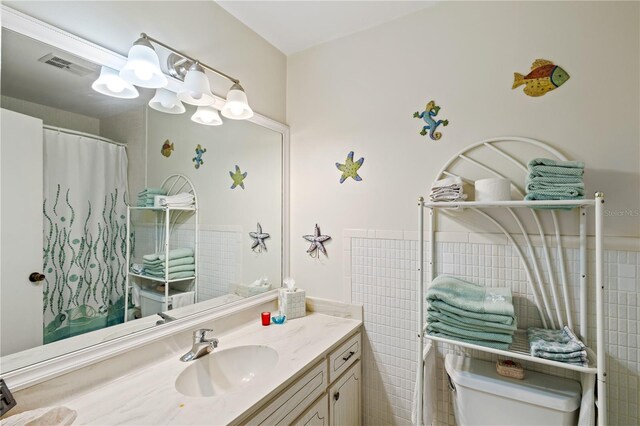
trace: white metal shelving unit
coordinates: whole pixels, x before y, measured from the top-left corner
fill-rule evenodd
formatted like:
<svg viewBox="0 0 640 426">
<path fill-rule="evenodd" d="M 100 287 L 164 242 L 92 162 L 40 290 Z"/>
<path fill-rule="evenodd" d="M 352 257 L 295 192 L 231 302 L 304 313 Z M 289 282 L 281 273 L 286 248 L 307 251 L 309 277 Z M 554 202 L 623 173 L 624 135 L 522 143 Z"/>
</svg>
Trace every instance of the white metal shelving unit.
<svg viewBox="0 0 640 426">
<path fill-rule="evenodd" d="M 127 233 L 131 228 L 131 211 L 147 211 L 155 213 L 155 252 L 158 253 L 165 252 L 165 277 L 155 277 L 143 274 L 135 273 L 130 270 L 131 265 L 130 238 L 127 238 L 126 259 L 127 270 L 125 300 L 125 323 L 128 319 L 129 295 L 131 290 L 130 277 L 135 277 L 157 282 L 164 283 L 165 297 L 164 311 L 168 311 L 170 284 L 187 281 L 193 281 L 194 300 L 197 304 L 198 284 L 198 206 L 198 198 L 193 184 L 189 178 L 180 174 L 175 174 L 166 178 L 161 184 L 161 188 L 166 189 L 167 195 L 175 195 L 186 192 L 194 195 L 194 205 L 187 207 L 147 207 L 127 206 Z M 169 255 L 171 234 L 176 224 L 183 214 L 191 214 L 194 222 L 194 250 L 195 268 L 193 276 L 183 278 L 169 279 Z"/>
<path fill-rule="evenodd" d="M 603 193 L 595 193 L 595 199 L 539 201 L 507 201 L 485 202 L 468 201 L 450 202 L 426 202 L 422 196 L 418 200 L 418 303 L 417 348 L 418 360 L 422 359 L 424 339 L 446 343 L 456 346 L 565 369 L 596 376 L 597 399 L 595 399 L 599 426 L 607 425 L 606 370 L 606 360 L 604 318 L 603 231 L 604 199 Z M 583 341 L 587 341 L 587 311 L 595 306 L 596 329 L 595 350 L 587 349 L 589 362 L 587 366 L 578 366 L 531 356 L 525 330 L 518 330 L 514 336 L 514 341 L 509 350 L 500 350 L 428 335 L 424 316 L 425 288 L 435 277 L 435 255 L 436 221 L 438 213 L 453 209 L 457 212 L 473 212 L 487 221 L 505 235 L 521 260 L 533 298 L 545 328 L 562 328 L 565 324 L 578 333 Z M 506 177 L 486 163 L 487 156 L 474 158 L 473 153 L 479 149 L 498 155 L 502 161 L 527 173 L 527 168 L 504 148 L 511 143 L 523 143 L 540 150 L 544 155 L 561 160 L 567 160 L 560 152 L 540 141 L 518 137 L 502 137 L 482 141 L 466 148 L 454 156 L 438 173 L 436 180 L 449 176 L 460 176 L 465 183 L 473 184 L 474 180 L 466 177 L 459 171 L 453 173 L 453 167 L 462 163 L 493 177 Z M 572 319 L 566 272 L 564 266 L 562 239 L 556 212 L 556 208 L 570 208 L 579 211 L 579 307 L 580 313 L 577 331 Z M 547 277 L 543 275 L 536 256 L 529 258 L 511 233 L 495 218 L 484 210 L 494 211 L 500 209 L 510 212 L 509 217 L 516 223 L 525 246 L 533 253 L 533 245 L 520 216 L 515 211 L 528 211 L 537 227 L 547 268 Z M 595 212 L 595 269 L 594 273 L 595 301 L 588 301 L 587 250 L 587 210 L 592 208 Z M 423 419 L 423 362 L 418 362 L 418 390 L 417 419 Z M 545 234 L 539 215 L 544 211 L 539 209 L 545 209 L 551 216 L 554 229 L 553 238 Z M 555 277 L 547 240 L 554 240 L 557 245 L 559 271 Z M 423 269 L 425 263 L 425 209 L 428 217 L 427 280 Z M 524 191 L 512 179 L 512 192 L 524 198 Z M 550 298 L 546 294 L 545 283 L 551 288 L 553 306 L 556 314 L 552 313 Z"/>
</svg>

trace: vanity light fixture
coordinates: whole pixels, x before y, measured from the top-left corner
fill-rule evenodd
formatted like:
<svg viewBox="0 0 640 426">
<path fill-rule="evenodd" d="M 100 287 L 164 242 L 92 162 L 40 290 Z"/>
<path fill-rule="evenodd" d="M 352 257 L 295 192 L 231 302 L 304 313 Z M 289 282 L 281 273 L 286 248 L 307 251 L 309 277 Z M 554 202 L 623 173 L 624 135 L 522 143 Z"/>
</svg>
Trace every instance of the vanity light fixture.
<svg viewBox="0 0 640 426">
<path fill-rule="evenodd" d="M 174 76 L 179 76 L 183 74 L 183 68 L 186 63 L 192 63 L 184 79 L 184 87 L 178 94 L 178 98 L 186 103 L 199 106 L 206 106 L 214 104 L 215 98 L 211 92 L 208 78 L 206 77 L 205 70 L 209 71 L 232 82 L 232 85 L 227 95 L 227 101 L 222 109 L 222 115 L 231 119 L 247 119 L 253 117 L 253 112 L 248 103 L 246 94 L 240 83 L 240 81 L 218 70 L 180 52 L 165 44 L 143 33 L 141 37 L 148 41 L 156 44 L 168 50 L 175 55 L 168 57 L 168 64 L 170 74 Z M 184 61 L 179 60 L 176 55 L 184 59 Z"/>
<path fill-rule="evenodd" d="M 136 86 L 148 88 L 160 88 L 166 86 L 168 82 L 166 77 L 160 68 L 159 59 L 155 51 L 146 34 L 142 33 L 140 37 L 129 50 L 126 64 L 120 71 L 120 76 Z"/>
<path fill-rule="evenodd" d="M 253 116 L 253 112 L 249 105 L 245 91 L 239 83 L 234 83 L 228 93 L 226 102 L 221 112 L 224 117 L 238 120 L 251 118 Z"/>
<path fill-rule="evenodd" d="M 164 89 L 160 88 L 156 89 L 155 96 L 149 101 L 148 105 L 155 110 L 165 113 L 174 114 L 183 114 L 186 110 L 183 104 L 178 98 L 174 92 Z"/>
<path fill-rule="evenodd" d="M 111 68 L 102 65 L 99 77 L 92 83 L 92 89 L 102 94 L 117 98 L 130 99 L 137 98 L 139 94 L 136 88 L 130 83 L 121 78 L 117 71 Z"/>
<path fill-rule="evenodd" d="M 218 126 L 223 124 L 217 110 L 211 106 L 198 106 L 196 111 L 191 118 L 191 120 L 197 123 L 210 126 Z"/>
<path fill-rule="evenodd" d="M 178 92 L 177 97 L 182 101 L 189 104 L 199 106 L 205 106 L 213 104 L 215 102 L 215 98 L 210 89 L 210 83 L 204 71 L 204 68 L 196 61 L 189 69 L 184 79 L 184 84 L 181 91 Z"/>
</svg>

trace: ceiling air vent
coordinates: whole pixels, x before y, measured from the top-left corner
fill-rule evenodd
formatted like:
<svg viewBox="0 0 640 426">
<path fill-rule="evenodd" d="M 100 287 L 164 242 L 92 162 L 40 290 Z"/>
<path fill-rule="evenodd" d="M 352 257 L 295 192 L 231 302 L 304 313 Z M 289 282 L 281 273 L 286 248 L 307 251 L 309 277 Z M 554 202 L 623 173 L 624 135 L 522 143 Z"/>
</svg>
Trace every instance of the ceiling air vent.
<svg viewBox="0 0 640 426">
<path fill-rule="evenodd" d="M 92 68 L 76 63 L 52 53 L 50 53 L 37 60 L 55 67 L 69 72 L 76 75 L 81 76 L 85 76 L 93 73 L 97 68 Z"/>
</svg>

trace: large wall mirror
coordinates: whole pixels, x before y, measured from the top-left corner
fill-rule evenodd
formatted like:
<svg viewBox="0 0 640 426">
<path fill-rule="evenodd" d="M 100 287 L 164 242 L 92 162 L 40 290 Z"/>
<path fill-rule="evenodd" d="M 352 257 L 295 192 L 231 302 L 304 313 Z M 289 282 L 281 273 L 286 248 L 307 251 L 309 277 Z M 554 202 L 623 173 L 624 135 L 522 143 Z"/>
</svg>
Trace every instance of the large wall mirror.
<svg viewBox="0 0 640 426">
<path fill-rule="evenodd" d="M 20 13 L 11 13 L 11 25 L 5 29 L 6 8 L 3 15 L 1 91 L 2 123 L 2 250 L 0 374 L 92 345 L 156 327 L 205 310 L 230 306 L 280 287 L 286 270 L 286 206 L 288 135 L 286 126 L 257 114 L 251 120 L 224 120 L 219 127 L 192 121 L 196 108 L 187 104 L 183 114 L 165 114 L 147 106 L 156 90 L 138 88 L 139 96 L 133 100 L 108 97 L 91 89 L 103 66 L 88 59 L 86 47 L 81 53 L 16 28 Z M 159 51 L 161 62 L 169 54 Z"/>
</svg>

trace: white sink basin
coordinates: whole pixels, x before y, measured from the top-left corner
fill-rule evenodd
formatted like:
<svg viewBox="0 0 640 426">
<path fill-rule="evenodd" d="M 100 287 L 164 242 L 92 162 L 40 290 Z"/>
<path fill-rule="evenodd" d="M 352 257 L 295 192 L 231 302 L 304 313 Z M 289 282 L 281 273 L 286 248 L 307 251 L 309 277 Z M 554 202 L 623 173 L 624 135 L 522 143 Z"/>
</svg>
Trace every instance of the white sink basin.
<svg viewBox="0 0 640 426">
<path fill-rule="evenodd" d="M 185 396 L 200 397 L 215 397 L 242 387 L 273 370 L 279 359 L 277 351 L 267 346 L 255 345 L 248 345 L 219 350 L 217 349 L 193 362 L 177 377 L 175 384 L 176 390 Z"/>
</svg>

